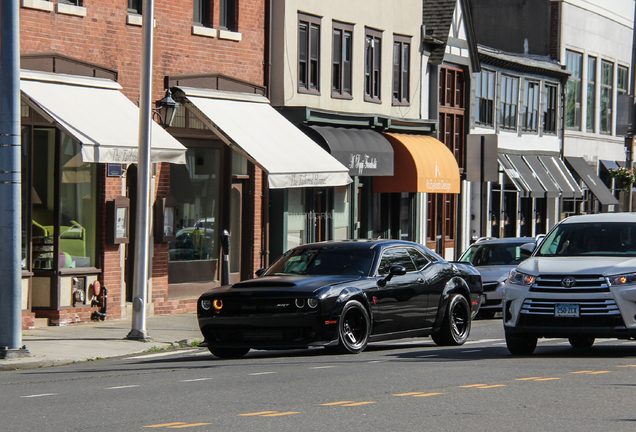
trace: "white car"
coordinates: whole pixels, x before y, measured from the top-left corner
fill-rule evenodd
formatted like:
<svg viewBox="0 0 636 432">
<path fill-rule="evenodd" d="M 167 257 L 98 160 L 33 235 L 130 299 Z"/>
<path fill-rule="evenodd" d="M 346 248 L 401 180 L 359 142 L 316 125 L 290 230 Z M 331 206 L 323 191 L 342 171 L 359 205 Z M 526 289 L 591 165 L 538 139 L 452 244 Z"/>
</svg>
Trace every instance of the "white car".
<svg viewBox="0 0 636 432">
<path fill-rule="evenodd" d="M 505 284 L 503 300 L 503 320 L 507 346 L 513 355 L 530 355 L 535 351 L 538 337 L 567 338 L 573 348 L 588 348 L 592 346 L 596 338 L 610 338 L 627 339 L 636 337 L 636 213 L 618 213 L 575 216 L 565 219 L 555 226 L 529 258 L 512 270 Z"/>
</svg>

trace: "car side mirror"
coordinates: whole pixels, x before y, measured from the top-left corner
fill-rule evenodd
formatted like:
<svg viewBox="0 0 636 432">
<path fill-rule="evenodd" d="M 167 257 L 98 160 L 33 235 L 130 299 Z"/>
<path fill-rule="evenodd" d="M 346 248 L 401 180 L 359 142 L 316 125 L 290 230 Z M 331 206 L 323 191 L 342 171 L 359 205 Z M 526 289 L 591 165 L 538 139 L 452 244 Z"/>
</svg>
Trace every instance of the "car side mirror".
<svg viewBox="0 0 636 432">
<path fill-rule="evenodd" d="M 384 278 L 377 281 L 378 286 L 383 287 L 394 277 L 392 276 L 398 276 L 405 275 L 406 273 L 406 268 L 403 266 L 397 265 L 390 267 L 389 274 Z"/>
<path fill-rule="evenodd" d="M 257 277 L 261 277 L 266 271 L 268 269 L 263 268 L 258 270 L 255 273 L 255 274 Z"/>
<path fill-rule="evenodd" d="M 521 246 L 520 247 L 520 254 L 525 256 L 527 257 L 531 256 L 535 248 L 535 244 L 533 243 L 528 243 Z"/>
</svg>

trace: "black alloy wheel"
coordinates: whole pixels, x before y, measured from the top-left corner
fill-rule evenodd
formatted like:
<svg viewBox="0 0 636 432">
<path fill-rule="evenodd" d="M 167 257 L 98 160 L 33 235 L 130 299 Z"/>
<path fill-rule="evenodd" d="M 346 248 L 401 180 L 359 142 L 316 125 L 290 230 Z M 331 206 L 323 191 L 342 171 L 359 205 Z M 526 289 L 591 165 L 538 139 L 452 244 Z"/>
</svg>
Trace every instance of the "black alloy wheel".
<svg viewBox="0 0 636 432">
<path fill-rule="evenodd" d="M 433 341 L 440 346 L 454 346 L 463 345 L 469 336 L 471 327 L 471 309 L 467 299 L 462 294 L 453 294 L 449 301 L 444 319 L 440 330 L 436 333 L 432 335 Z"/>
<path fill-rule="evenodd" d="M 537 343 L 537 337 L 530 336 L 526 335 L 514 335 L 506 331 L 505 336 L 507 348 L 512 355 L 532 355 L 536 349 Z"/>
<path fill-rule="evenodd" d="M 590 336 L 577 336 L 568 338 L 569 343 L 573 348 L 580 349 L 587 349 L 592 347 L 595 341 L 595 338 Z"/>
<path fill-rule="evenodd" d="M 215 356 L 222 359 L 237 359 L 242 357 L 246 355 L 250 350 L 249 348 L 218 348 L 208 347 L 209 351 Z"/>
<path fill-rule="evenodd" d="M 370 331 L 370 320 L 368 312 L 361 303 L 355 300 L 351 300 L 345 304 L 338 325 L 339 338 L 338 351 L 347 354 L 356 354 L 361 352 L 366 348 Z"/>
</svg>

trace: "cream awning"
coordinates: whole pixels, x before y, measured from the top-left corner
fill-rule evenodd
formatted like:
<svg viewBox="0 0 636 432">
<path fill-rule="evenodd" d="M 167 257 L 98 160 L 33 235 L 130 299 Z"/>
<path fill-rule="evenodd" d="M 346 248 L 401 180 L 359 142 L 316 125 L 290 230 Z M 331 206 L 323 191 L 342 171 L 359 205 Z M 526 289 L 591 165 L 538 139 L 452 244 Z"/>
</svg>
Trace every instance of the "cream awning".
<svg viewBox="0 0 636 432">
<path fill-rule="evenodd" d="M 139 139 L 139 108 L 120 91 L 121 86 L 113 80 L 21 70 L 20 86 L 24 101 L 46 119 L 80 142 L 83 162 L 112 163 L 136 163 L 138 159 Z M 151 162 L 164 162 L 184 164 L 186 148 L 155 122 L 152 122 L 151 135 Z"/>
<path fill-rule="evenodd" d="M 180 87 L 173 89 L 173 94 L 181 101 L 227 144 L 267 172 L 269 185 L 271 189 L 304 187 L 343 186 L 352 182 L 347 168 L 290 122 L 271 106 L 267 98 L 257 95 Z"/>
</svg>

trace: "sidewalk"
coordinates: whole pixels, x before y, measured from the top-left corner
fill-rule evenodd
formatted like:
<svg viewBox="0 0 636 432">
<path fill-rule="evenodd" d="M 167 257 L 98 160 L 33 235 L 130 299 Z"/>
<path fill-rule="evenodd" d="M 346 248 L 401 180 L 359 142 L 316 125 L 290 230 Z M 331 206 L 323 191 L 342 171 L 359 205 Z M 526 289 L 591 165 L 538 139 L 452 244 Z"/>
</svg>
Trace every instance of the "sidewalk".
<svg viewBox="0 0 636 432">
<path fill-rule="evenodd" d="M 172 346 L 179 346 L 180 343 L 189 344 L 194 341 L 204 341 L 199 330 L 196 313 L 152 316 L 146 318 L 146 331 L 152 341 L 148 342 L 125 339 L 132 327 L 132 319 L 76 324 L 59 327 L 45 327 L 22 331 L 22 342 L 30 353 L 30 357 L 6 359 L 0 359 L 0 371 L 7 370 L 36 368 L 71 363 L 81 361 L 102 359 L 144 352 L 154 347 L 161 348 Z"/>
</svg>

